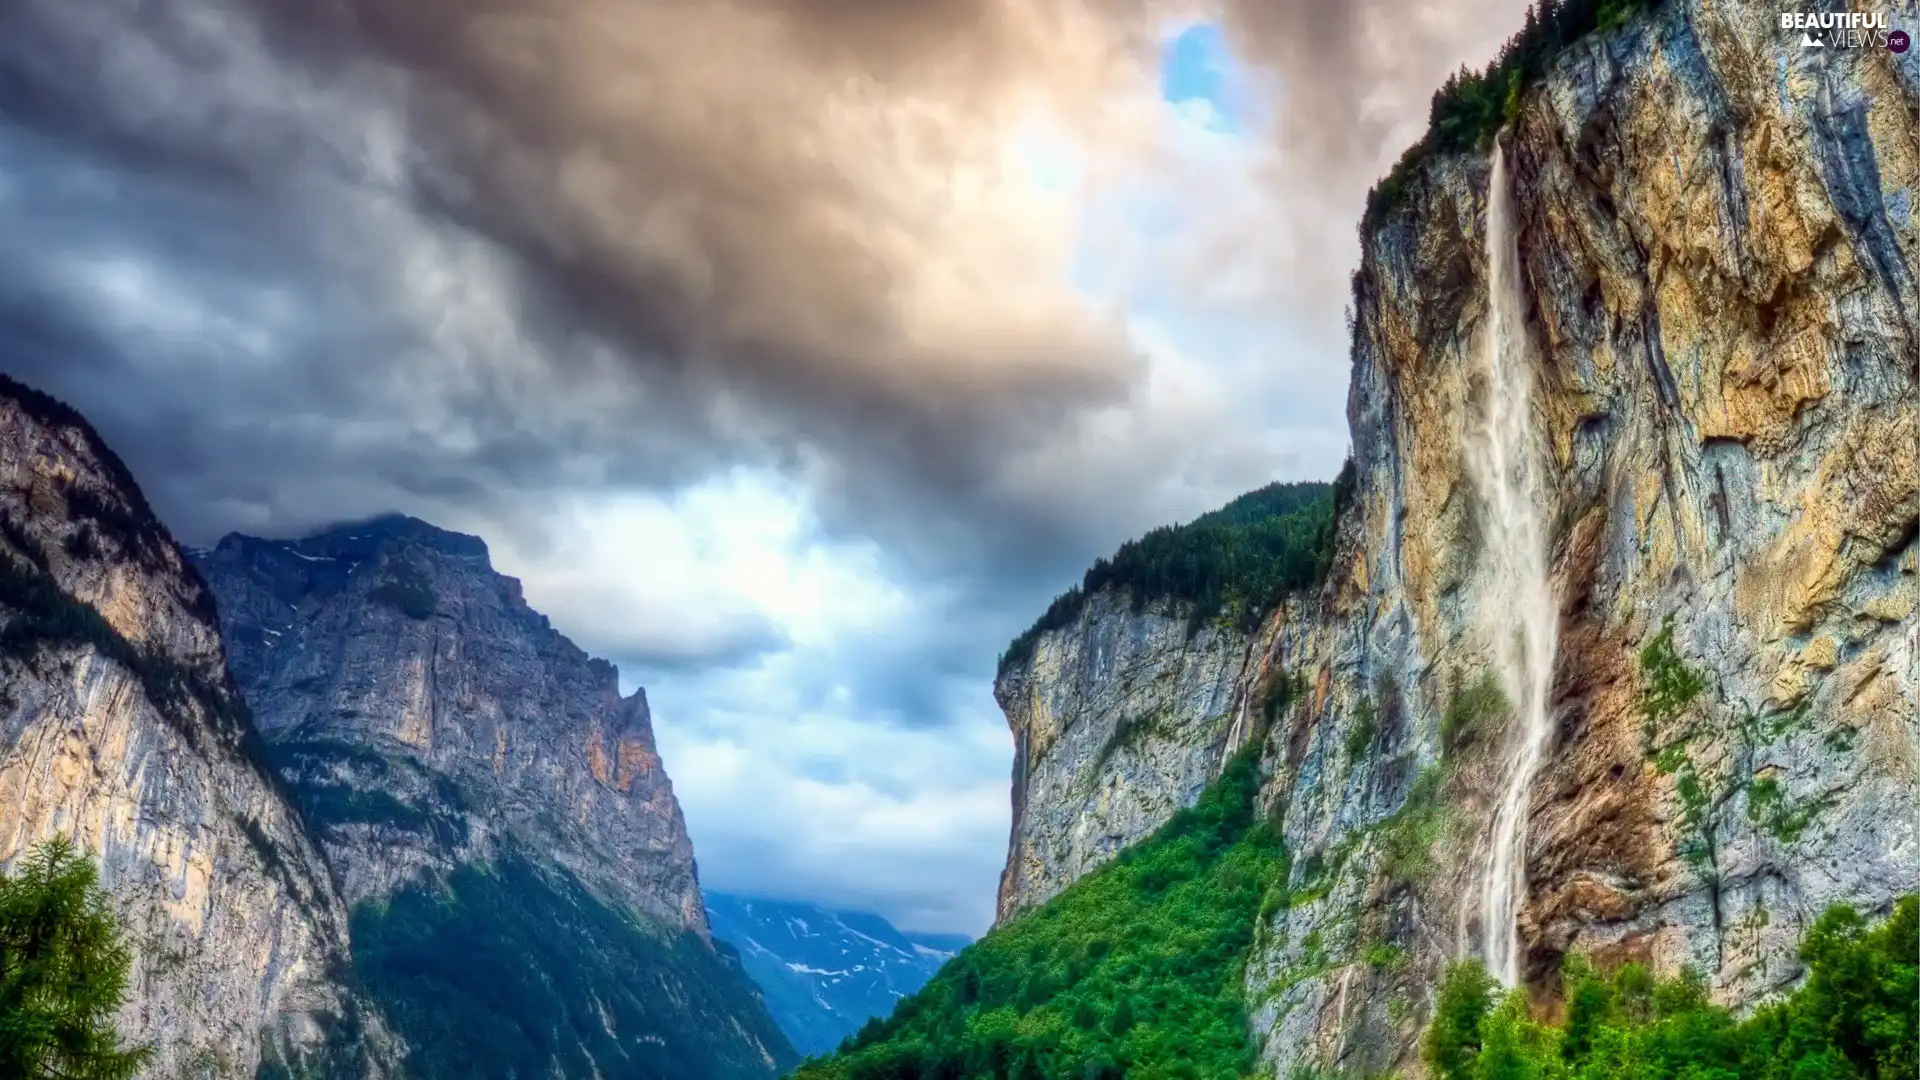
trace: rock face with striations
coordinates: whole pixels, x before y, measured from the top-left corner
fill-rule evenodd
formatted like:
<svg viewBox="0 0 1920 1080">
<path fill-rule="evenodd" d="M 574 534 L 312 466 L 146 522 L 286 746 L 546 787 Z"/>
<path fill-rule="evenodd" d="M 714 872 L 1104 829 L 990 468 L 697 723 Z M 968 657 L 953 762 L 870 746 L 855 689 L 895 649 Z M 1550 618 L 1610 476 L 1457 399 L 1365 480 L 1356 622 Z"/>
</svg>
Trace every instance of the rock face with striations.
<svg viewBox="0 0 1920 1080">
<path fill-rule="evenodd" d="M 1190 634 L 1185 613 L 1162 603 L 1136 610 L 1126 597 L 1108 590 L 1095 596 L 1071 625 L 1041 636 L 1031 656 L 1012 666 L 996 680 L 995 695 L 1015 735 L 1014 809 L 1009 858 L 1000 884 L 998 914 L 1003 919 L 1046 901 L 1082 874 L 1153 831 L 1177 809 L 1193 804 L 1218 773 L 1227 755 L 1247 738 L 1251 640 L 1230 625 L 1208 625 Z"/>
<path fill-rule="evenodd" d="M 219 598 L 227 649 L 273 760 L 316 830 L 355 917 L 356 958 L 415 1047 L 413 1065 L 426 1077 L 533 1067 L 573 1075 L 643 1075 L 664 1070 L 716 1077 L 771 1076 L 793 1056 L 730 951 L 712 944 L 685 823 L 655 745 L 644 693 L 621 697 L 615 667 L 585 654 L 526 604 L 518 581 L 494 572 L 483 541 L 397 515 L 349 525 L 293 542 L 230 535 L 198 560 Z M 463 987 L 519 977 L 519 968 L 539 966 L 546 984 L 498 1016 L 472 1011 L 498 1007 L 479 996 L 462 1004 L 429 990 L 400 959 L 420 948 L 436 956 L 449 982 Z M 457 1030 L 498 1021 L 526 1029 L 526 1062 L 464 1046 Z M 574 929 L 592 946 L 555 960 L 545 937 Z M 484 948 L 463 959 L 441 955 L 450 941 L 471 941 L 476 933 Z M 643 971 L 610 971 L 612 951 L 632 954 Z M 581 913 L 568 926 L 546 925 L 541 908 Z M 428 927 L 403 911 L 460 921 Z M 533 952 L 485 954 L 496 946 Z"/>
<path fill-rule="evenodd" d="M 707 934 L 685 823 L 655 745 L 644 691 L 622 698 L 614 666 L 585 654 L 526 604 L 517 580 L 493 572 L 484 542 L 401 516 L 346 526 L 292 543 L 231 535 L 199 559 L 218 596 L 235 675 L 288 782 L 323 808 L 324 839 L 350 902 L 390 893 L 418 873 L 484 857 L 502 835 L 550 855 L 576 876 L 663 925 Z"/>
<path fill-rule="evenodd" d="M 1559 606 L 1549 745 L 1533 786 L 1518 923 L 1525 980 L 1550 993 L 1556 961 L 1569 951 L 1703 970 L 1719 1000 L 1744 1006 L 1795 982 L 1795 942 L 1823 908 L 1842 899 L 1874 912 L 1920 886 L 1920 248 L 1913 207 L 1920 184 L 1920 52 L 1802 47 L 1769 4 L 1675 0 L 1568 47 L 1523 99 L 1506 138 L 1533 389 L 1531 420 L 1548 478 L 1539 499 Z M 1476 949 L 1487 823 L 1511 753 L 1498 700 L 1477 692 L 1509 613 L 1491 610 L 1485 524 L 1470 464 L 1486 394 L 1488 160 L 1436 154 L 1412 171 L 1400 200 L 1364 233 L 1349 408 L 1357 476 L 1329 581 L 1311 609 L 1277 614 L 1251 639 L 1241 694 L 1283 672 L 1308 689 L 1274 710 L 1264 740 L 1265 796 L 1293 854 L 1293 899 L 1261 927 L 1247 978 L 1257 1037 L 1281 1076 L 1302 1063 L 1367 1074 L 1407 1066 L 1441 966 Z M 1068 716 L 1130 690 L 1062 664 L 1017 696 Z M 1022 818 L 1087 814 L 1084 800 L 1027 772 Z M 1219 759 L 1208 733 L 1146 787 L 1177 792 Z M 1088 868 L 1071 847 L 1015 844 L 1052 864 L 1018 871 L 1057 884 Z M 1658 670 L 1693 674 L 1701 689 L 1674 712 L 1646 692 Z M 1055 632 L 1051 655 L 1103 633 L 1090 623 Z M 1099 790 L 1124 764 L 1084 770 L 1079 790 Z"/>
<path fill-rule="evenodd" d="M 130 993 L 120 1024 L 126 1035 L 157 1050 L 147 1078 L 246 1078 L 265 1060 L 362 1076 L 383 1076 L 382 1054 L 366 1055 L 367 1040 L 381 1044 L 379 1027 L 337 978 L 347 962 L 347 915 L 316 848 L 262 764 L 257 740 L 227 673 L 210 593 L 151 512 L 123 466 L 76 413 L 51 399 L 0 376 L 0 857 L 10 861 L 50 835 L 67 835 L 100 863 L 134 957 Z"/>
</svg>

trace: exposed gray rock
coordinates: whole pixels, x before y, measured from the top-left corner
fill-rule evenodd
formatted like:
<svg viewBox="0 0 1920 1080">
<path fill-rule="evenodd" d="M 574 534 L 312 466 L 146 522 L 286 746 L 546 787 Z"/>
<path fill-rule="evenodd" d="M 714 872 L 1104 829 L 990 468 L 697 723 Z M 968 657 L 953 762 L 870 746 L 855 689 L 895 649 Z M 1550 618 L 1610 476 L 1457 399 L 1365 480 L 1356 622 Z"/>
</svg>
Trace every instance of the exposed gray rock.
<svg viewBox="0 0 1920 1080">
<path fill-rule="evenodd" d="M 1185 614 L 1158 603 L 1136 611 L 1127 597 L 1102 592 L 1089 599 L 1081 615 L 1067 627 L 1041 636 L 1031 657 L 1000 676 L 994 692 L 1015 734 L 1014 813 L 1008 863 L 1001 880 L 998 912 L 1002 919 L 1043 902 L 1089 870 L 1154 830 L 1179 808 L 1192 805 L 1218 773 L 1227 755 L 1247 737 L 1249 637 L 1223 621 L 1190 633 Z"/>
<path fill-rule="evenodd" d="M 1562 623 L 1553 702 L 1558 732 L 1533 791 L 1520 931 L 1528 978 L 1545 991 L 1565 951 L 1704 970 L 1720 1000 L 1742 1007 L 1795 981 L 1797 939 L 1824 907 L 1841 900 L 1878 911 L 1920 882 L 1920 349 L 1912 205 L 1920 170 L 1920 53 L 1802 48 L 1768 4 L 1677 2 L 1571 47 L 1524 101 L 1508 143 L 1535 366 L 1535 422 L 1551 457 L 1547 513 Z M 1278 670 L 1303 674 L 1311 690 L 1277 711 L 1265 740 L 1266 794 L 1293 855 L 1296 901 L 1264 927 L 1248 975 L 1256 1031 L 1279 1076 L 1307 1063 L 1369 1074 L 1407 1066 L 1440 967 L 1473 949 L 1486 826 L 1505 760 L 1500 715 L 1482 715 L 1444 755 L 1439 733 L 1448 705 L 1483 676 L 1505 613 L 1484 609 L 1485 577 L 1468 455 L 1483 397 L 1477 339 L 1488 309 L 1484 247 L 1487 163 L 1482 156 L 1440 156 L 1410 177 L 1405 203 L 1364 238 L 1349 411 L 1359 480 L 1328 585 L 1312 609 L 1279 613 L 1253 637 L 1240 694 Z M 1091 864 L 1070 842 L 1086 800 L 1066 792 L 1137 782 L 1149 795 L 1180 791 L 1219 760 L 1218 737 L 1206 726 L 1152 778 L 1115 761 L 1063 785 L 1030 768 L 1015 803 L 1054 840 L 1015 839 L 1012 870 L 1056 890 Z M 1008 706 L 1016 733 L 1033 724 L 1026 701 L 1060 717 L 1134 712 L 1108 677 L 1057 661 Z M 1674 651 L 1707 685 L 1682 714 L 1650 727 L 1643 713 L 1641 651 L 1672 616 Z M 1113 639 L 1092 610 L 1036 652 L 1064 658 L 1072 641 Z M 1379 943 L 1401 950 L 1393 965 L 1365 961 Z M 1408 858 L 1408 836 L 1432 838 L 1425 858 Z"/>
<path fill-rule="evenodd" d="M 198 559 L 219 600 L 228 649 L 273 761 L 317 835 L 355 917 L 357 961 L 375 999 L 388 1006 L 416 1051 L 409 1061 L 430 1080 L 467 1076 L 475 1065 L 457 1027 L 499 1022 L 521 1069 L 541 1067 L 558 1076 L 679 1076 L 771 1080 L 795 1057 L 732 951 L 713 944 L 682 814 L 658 753 L 643 692 L 621 697 L 616 668 L 583 652 L 527 605 L 518 581 L 494 572 L 483 541 L 396 515 L 340 527 L 296 542 L 229 536 Z M 446 942 L 477 944 L 472 957 L 434 956 L 434 978 L 457 983 L 496 979 L 516 986 L 503 997 L 437 993 L 385 950 L 393 942 L 434 953 Z M 528 963 L 542 964 L 536 990 L 521 984 Z M 580 935 L 561 946 L 548 935 Z"/>
<path fill-rule="evenodd" d="M 276 762 L 310 807 L 349 902 L 385 895 L 425 872 L 485 858 L 504 834 L 663 927 L 707 934 L 690 841 L 655 744 L 643 691 L 621 698 L 615 667 L 582 652 L 526 604 L 518 581 L 493 572 L 482 540 L 391 516 L 288 543 L 230 535 L 199 561 L 218 595 L 235 671 Z"/>
<path fill-rule="evenodd" d="M 260 761 L 258 741 L 227 675 L 210 595 L 148 508 L 125 469 L 77 414 L 40 394 L 0 377 L 0 779 L 0 860 L 13 861 L 40 839 L 67 834 L 99 861 L 134 955 L 130 998 L 120 1018 L 126 1036 L 156 1048 L 149 1078 L 251 1078 L 263 1056 L 366 1076 L 381 1076 L 394 1049 L 336 976 L 347 963 L 346 914 L 318 853 Z"/>
</svg>

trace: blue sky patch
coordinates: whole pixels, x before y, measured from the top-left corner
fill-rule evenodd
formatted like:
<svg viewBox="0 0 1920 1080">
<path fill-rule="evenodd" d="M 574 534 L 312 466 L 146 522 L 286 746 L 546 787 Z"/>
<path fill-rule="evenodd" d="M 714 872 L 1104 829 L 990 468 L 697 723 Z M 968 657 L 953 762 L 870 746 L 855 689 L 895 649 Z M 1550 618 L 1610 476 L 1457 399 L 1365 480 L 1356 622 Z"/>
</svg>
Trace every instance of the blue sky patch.
<svg viewBox="0 0 1920 1080">
<path fill-rule="evenodd" d="M 1170 104 L 1191 108 L 1210 117 L 1209 128 L 1226 133 L 1236 131 L 1240 117 L 1235 86 L 1236 66 L 1223 29 L 1215 23 L 1197 23 L 1187 27 L 1167 41 L 1162 51 L 1161 70 L 1161 95 Z"/>
</svg>

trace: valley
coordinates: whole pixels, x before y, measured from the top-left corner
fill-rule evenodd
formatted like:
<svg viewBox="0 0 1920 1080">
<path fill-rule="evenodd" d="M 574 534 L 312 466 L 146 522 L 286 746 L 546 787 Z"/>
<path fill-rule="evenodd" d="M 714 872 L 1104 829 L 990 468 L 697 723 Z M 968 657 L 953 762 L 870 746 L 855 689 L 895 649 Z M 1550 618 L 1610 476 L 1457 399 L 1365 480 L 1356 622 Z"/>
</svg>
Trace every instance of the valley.
<svg viewBox="0 0 1920 1080">
<path fill-rule="evenodd" d="M 1803 46 L 1756 0 L 1542 4 L 1483 72 L 1461 71 L 1434 98 L 1429 128 L 1368 196 L 1350 294 L 1346 466 L 1326 481 L 1276 481 L 1101 556 L 1000 652 L 990 686 L 1011 750 L 1005 858 L 985 935 L 904 931 L 881 914 L 824 906 L 772 857 L 841 827 L 850 878 L 916 829 L 962 851 L 969 792 L 906 790 L 967 759 L 941 681 L 962 668 L 983 703 L 986 677 L 942 650 L 977 627 L 955 606 L 823 644 L 845 594 L 884 610 L 912 605 L 862 577 L 780 575 L 750 551 L 713 574 L 803 615 L 772 627 L 722 605 L 651 611 L 580 570 L 597 624 L 641 627 L 620 641 L 678 687 L 714 688 L 685 730 L 752 713 L 768 737 L 662 745 L 649 695 L 535 608 L 486 540 L 400 512 L 182 547 L 123 461 L 75 407 L 0 375 L 0 865 L 11 873 L 60 836 L 89 860 L 128 963 L 116 1037 L 150 1049 L 136 1080 L 1571 1080 L 1886 1080 L 1920 1068 L 1915 896 L 1920 893 L 1920 325 L 1920 53 Z M 715 845 L 760 891 L 707 890 L 674 775 L 759 783 L 750 758 L 790 750 L 792 787 L 739 810 L 785 831 L 775 848 Z M 856 706 L 952 754 L 894 772 L 787 733 Z M 877 910 L 922 912 L 941 881 L 940 853 L 872 885 Z M 797 550 L 845 524 L 757 504 L 749 527 Z M 699 576 L 659 518 L 618 560 Z M 768 661 L 798 640 L 848 670 Z M 708 652 L 660 650 L 660 625 Z"/>
</svg>

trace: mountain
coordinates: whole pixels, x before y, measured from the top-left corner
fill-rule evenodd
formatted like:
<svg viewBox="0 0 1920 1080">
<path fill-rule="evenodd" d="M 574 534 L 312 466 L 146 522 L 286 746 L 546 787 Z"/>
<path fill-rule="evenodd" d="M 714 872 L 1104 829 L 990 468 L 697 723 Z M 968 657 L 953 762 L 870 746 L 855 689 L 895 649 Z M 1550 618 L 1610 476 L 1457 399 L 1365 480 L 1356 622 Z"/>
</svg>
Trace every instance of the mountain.
<svg viewBox="0 0 1920 1080">
<path fill-rule="evenodd" d="M 1178 807 L 1194 804 L 1232 751 L 1247 740 L 1263 717 L 1249 714 L 1247 689 L 1262 665 L 1250 632 L 1273 614 L 1301 607 L 1303 586 L 1318 582 L 1332 553 L 1333 485 L 1274 484 L 1180 527 L 1159 529 L 1095 564 L 1079 586 L 1060 597 L 1003 655 L 994 692 L 1015 736 L 1012 840 L 998 895 L 1001 919 L 1045 901 L 1072 880 L 1158 828 Z"/>
<path fill-rule="evenodd" d="M 124 1035 L 157 1050 L 147 1075 L 242 1078 L 282 1065 L 315 1075 L 382 1077 L 393 1050 L 378 1017 L 348 979 L 348 913 L 321 856 L 266 760 L 246 708 L 229 677 L 211 593 L 151 511 L 124 466 L 77 412 L 0 375 L 0 857 L 11 863 L 36 841 L 65 833 L 98 861 L 133 956 L 129 999 L 120 1019 Z"/>
<path fill-rule="evenodd" d="M 688 836 L 657 748 L 644 693 L 621 696 L 614 666 L 585 654 L 526 604 L 518 581 L 494 572 L 482 540 L 391 515 L 288 542 L 230 535 L 196 558 L 217 599 L 232 668 L 264 738 L 264 751 L 319 841 L 349 906 L 355 974 L 409 1044 L 408 1066 L 417 1077 L 773 1077 L 795 1059 L 731 949 L 712 942 Z"/>
<path fill-rule="evenodd" d="M 773 1016 L 798 1051 L 809 1056 L 828 1052 L 872 1018 L 888 1015 L 899 1000 L 915 992 L 971 939 L 958 935 L 905 933 L 873 914 L 828 911 L 802 903 L 749 898 L 709 892 L 706 897 L 713 934 L 738 950 L 747 971 L 764 993 Z"/>
<path fill-rule="evenodd" d="M 1015 736 L 1014 823 L 997 927 L 980 962 L 902 1006 L 877 1041 L 822 1075 L 875 1076 L 939 1061 L 954 1024 L 969 1024 L 962 1075 L 1004 1066 L 1017 1075 L 1117 1075 L 1166 1039 L 1194 1033 L 1172 961 L 1115 1012 L 1080 995 L 1112 974 L 1102 949 L 1131 934 L 1158 964 L 1159 897 L 1225 928 L 1200 970 L 1227 974 L 1266 1075 L 1414 1071 L 1443 968 L 1468 954 L 1553 1002 L 1564 957 L 1700 972 L 1712 999 L 1740 1009 L 1781 995 L 1807 975 L 1800 944 L 1836 901 L 1882 916 L 1920 884 L 1920 393 L 1920 236 L 1911 204 L 1920 176 L 1920 59 L 1886 49 L 1804 49 L 1768 4 L 1669 2 L 1557 5 L 1515 42 L 1492 77 L 1455 78 L 1434 102 L 1434 128 L 1370 197 L 1353 291 L 1352 470 L 1334 497 L 1325 574 L 1266 603 L 1216 604 L 1235 584 L 1099 574 L 1010 648 L 995 689 Z M 1192 835 L 1188 812 L 1243 754 L 1257 758 L 1256 823 L 1177 849 L 1142 844 L 1157 831 Z M 1230 933 L 1250 897 L 1206 861 L 1255 839 L 1271 827 L 1287 854 L 1242 950 Z M 1088 892 L 1119 902 L 1132 921 L 1104 925 Z"/>
</svg>

